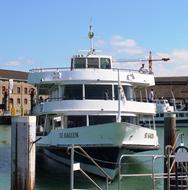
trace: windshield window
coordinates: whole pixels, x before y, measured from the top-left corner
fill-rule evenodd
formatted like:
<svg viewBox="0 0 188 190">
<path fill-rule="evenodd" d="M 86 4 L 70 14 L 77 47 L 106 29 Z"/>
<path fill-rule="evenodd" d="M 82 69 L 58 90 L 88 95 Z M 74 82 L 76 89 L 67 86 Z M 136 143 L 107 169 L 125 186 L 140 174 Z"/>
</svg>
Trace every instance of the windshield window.
<svg viewBox="0 0 188 190">
<path fill-rule="evenodd" d="M 100 68 L 103 69 L 110 69 L 111 68 L 110 59 L 108 58 L 101 58 L 100 61 Z"/>
<path fill-rule="evenodd" d="M 75 58 L 74 61 L 74 67 L 77 68 L 86 68 L 86 59 L 84 58 Z"/>
<path fill-rule="evenodd" d="M 88 68 L 99 68 L 99 59 L 97 58 L 89 58 L 87 59 L 88 63 Z"/>
</svg>

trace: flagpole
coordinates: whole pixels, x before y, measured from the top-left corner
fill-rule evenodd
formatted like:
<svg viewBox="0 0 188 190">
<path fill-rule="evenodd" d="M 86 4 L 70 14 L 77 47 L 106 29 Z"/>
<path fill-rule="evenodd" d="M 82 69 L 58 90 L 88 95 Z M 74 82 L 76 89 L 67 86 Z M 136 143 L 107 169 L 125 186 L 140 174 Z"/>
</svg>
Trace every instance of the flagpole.
<svg viewBox="0 0 188 190">
<path fill-rule="evenodd" d="M 120 91 L 121 87 L 120 82 L 120 77 L 119 68 L 118 71 L 118 118 L 117 122 L 120 123 L 121 121 L 121 95 Z"/>
</svg>

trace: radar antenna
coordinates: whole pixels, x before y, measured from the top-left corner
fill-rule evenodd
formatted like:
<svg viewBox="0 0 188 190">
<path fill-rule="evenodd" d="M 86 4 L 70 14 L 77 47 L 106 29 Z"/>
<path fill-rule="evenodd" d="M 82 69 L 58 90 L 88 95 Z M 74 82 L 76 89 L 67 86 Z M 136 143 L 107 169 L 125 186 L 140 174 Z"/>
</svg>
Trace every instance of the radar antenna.
<svg viewBox="0 0 188 190">
<path fill-rule="evenodd" d="M 94 32 L 92 30 L 93 25 L 92 27 L 92 21 L 90 21 L 90 23 L 89 30 L 90 28 L 88 35 L 90 42 L 90 50 L 89 54 L 94 54 L 95 50 L 94 47 L 93 37 L 94 39 Z"/>
</svg>

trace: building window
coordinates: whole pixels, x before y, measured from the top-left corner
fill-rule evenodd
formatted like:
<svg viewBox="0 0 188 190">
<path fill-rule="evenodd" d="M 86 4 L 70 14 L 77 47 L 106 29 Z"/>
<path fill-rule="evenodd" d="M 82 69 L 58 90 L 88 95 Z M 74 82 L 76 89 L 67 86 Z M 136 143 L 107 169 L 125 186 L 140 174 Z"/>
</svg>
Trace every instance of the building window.
<svg viewBox="0 0 188 190">
<path fill-rule="evenodd" d="M 20 98 L 17 98 L 17 104 L 20 104 L 21 103 Z"/>
<path fill-rule="evenodd" d="M 24 99 L 24 104 L 27 104 L 28 103 L 27 99 Z"/>
<path fill-rule="evenodd" d="M 17 87 L 17 94 L 20 94 L 21 90 L 20 91 L 20 87 Z"/>
<path fill-rule="evenodd" d="M 27 88 L 24 88 L 24 94 L 27 94 L 28 90 L 27 92 Z"/>
<path fill-rule="evenodd" d="M 6 89 L 6 87 L 4 86 L 2 86 L 2 93 L 3 95 Z"/>
</svg>

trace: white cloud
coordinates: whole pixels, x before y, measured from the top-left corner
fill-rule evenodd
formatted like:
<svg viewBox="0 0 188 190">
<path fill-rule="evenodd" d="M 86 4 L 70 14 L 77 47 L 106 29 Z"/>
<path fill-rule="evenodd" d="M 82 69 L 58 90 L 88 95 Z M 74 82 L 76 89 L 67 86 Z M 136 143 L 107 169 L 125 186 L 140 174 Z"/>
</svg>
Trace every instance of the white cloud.
<svg viewBox="0 0 188 190">
<path fill-rule="evenodd" d="M 110 41 L 110 44 L 112 48 L 116 51 L 120 53 L 125 53 L 129 54 L 134 55 L 142 54 L 144 51 L 144 49 L 142 47 L 138 46 L 136 42 L 134 41 L 136 40 L 120 37 L 122 36 L 113 36 Z"/>
<path fill-rule="evenodd" d="M 152 59 L 159 59 L 166 58 L 170 58 L 170 60 L 166 62 L 162 61 L 153 61 L 152 64 L 152 69 L 154 73 L 155 76 L 159 76 L 163 77 L 168 76 L 188 76 L 188 50 L 179 50 L 175 49 L 177 50 L 173 50 L 170 52 L 161 52 L 153 53 L 152 55 Z M 145 69 L 148 69 L 148 61 L 142 62 L 137 59 L 138 58 L 133 58 L 133 60 L 138 60 L 134 62 L 126 62 L 116 63 L 115 62 L 114 67 L 121 68 L 125 68 L 137 70 L 138 70 L 143 62 L 145 64 Z M 148 59 L 148 55 L 142 58 L 144 59 Z M 131 57 L 130 60 L 132 60 L 132 59 Z"/>
<path fill-rule="evenodd" d="M 153 71 L 156 77 L 157 76 L 188 76 L 188 49 L 175 49 L 170 52 L 159 52 L 152 54 L 152 59 L 170 58 L 170 60 L 166 62 L 162 61 L 160 62 L 156 61 L 153 61 Z M 135 40 L 131 39 L 127 39 L 120 36 L 113 36 L 110 41 L 110 44 L 113 49 L 119 53 L 119 55 L 127 54 L 126 57 L 131 56 L 130 60 L 135 58 L 135 60 L 138 59 L 139 61 L 138 55 L 143 57 L 145 59 L 149 58 L 147 54 L 146 56 L 146 52 L 145 48 L 138 46 Z M 139 68 L 143 62 L 134 62 L 116 63 L 115 66 L 116 67 L 122 68 L 139 69 Z M 148 69 L 148 64 L 149 63 L 145 62 L 145 68 Z"/>
<path fill-rule="evenodd" d="M 156 54 L 159 57 L 169 57 L 170 59 L 170 61 L 166 62 L 167 63 L 163 62 L 154 64 L 154 71 L 157 77 L 158 76 L 188 76 L 188 50 L 184 49 L 176 49 L 171 52 L 167 53 L 162 53 L 160 52 Z"/>
<path fill-rule="evenodd" d="M 28 59 L 27 57 L 27 59 L 23 57 L 20 57 L 16 58 L 17 59 L 7 61 L 4 65 L 10 67 L 22 66 L 25 65 L 23 66 L 28 65 L 32 65 L 33 64 L 33 60 L 32 59 Z"/>
</svg>

